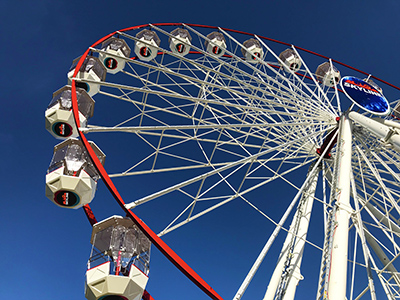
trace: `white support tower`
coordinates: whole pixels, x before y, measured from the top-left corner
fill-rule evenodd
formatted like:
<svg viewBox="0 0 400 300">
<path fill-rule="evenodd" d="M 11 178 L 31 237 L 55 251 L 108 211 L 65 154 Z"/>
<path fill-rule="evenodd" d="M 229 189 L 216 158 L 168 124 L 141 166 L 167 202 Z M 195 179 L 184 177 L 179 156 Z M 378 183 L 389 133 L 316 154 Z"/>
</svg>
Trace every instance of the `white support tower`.
<svg viewBox="0 0 400 300">
<path fill-rule="evenodd" d="M 331 300 L 341 300 L 346 299 L 346 287 L 348 248 L 348 234 L 349 220 L 352 210 L 350 203 L 351 160 L 352 152 L 352 138 L 351 125 L 347 115 L 341 117 L 339 128 L 339 141 L 337 155 L 336 169 L 335 176 L 336 186 L 333 187 L 331 203 L 334 207 L 332 217 L 332 221 L 334 225 L 330 250 L 329 274 L 327 278 L 327 286 L 324 292 L 324 298 Z"/>
<path fill-rule="evenodd" d="M 271 300 L 275 299 L 284 300 L 293 300 L 295 295 L 297 285 L 303 278 L 300 271 L 304 247 L 307 236 L 308 229 L 318 178 L 320 168 L 318 167 L 314 174 L 314 178 L 309 183 L 309 185 L 304 192 L 292 221 L 289 231 L 285 240 L 276 266 L 267 289 L 264 300 Z M 311 170 L 314 165 L 310 166 L 310 172 Z"/>
</svg>

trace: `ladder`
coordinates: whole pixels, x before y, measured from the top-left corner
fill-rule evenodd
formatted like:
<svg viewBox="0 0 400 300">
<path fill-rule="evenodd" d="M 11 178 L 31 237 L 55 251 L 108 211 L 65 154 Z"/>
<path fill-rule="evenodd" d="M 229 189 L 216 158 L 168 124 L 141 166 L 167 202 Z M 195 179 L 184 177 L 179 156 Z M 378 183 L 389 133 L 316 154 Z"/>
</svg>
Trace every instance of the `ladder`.
<svg viewBox="0 0 400 300">
<path fill-rule="evenodd" d="M 291 237 L 289 244 L 287 246 L 288 250 L 286 254 L 285 262 L 283 268 L 281 276 L 274 298 L 274 300 L 280 300 L 284 299 L 285 294 L 288 287 L 289 282 L 293 274 L 295 267 L 293 263 L 295 245 L 297 242 L 298 236 L 301 220 L 304 216 L 306 209 L 306 204 L 307 200 L 315 191 L 312 187 L 314 183 L 310 181 L 304 191 L 298 205 L 296 212 L 294 216 L 294 221 L 291 226 L 288 233 Z M 314 163 L 309 167 L 309 173 L 314 167 Z M 316 170 L 317 174 L 321 169 L 320 165 Z M 314 192 L 311 192 L 312 189 Z"/>
<path fill-rule="evenodd" d="M 328 212 L 328 217 L 326 230 L 325 235 L 323 251 L 321 262 L 319 281 L 318 287 L 317 300 L 323 300 L 327 299 L 328 283 L 329 279 L 331 258 L 331 254 L 333 239 L 333 235 L 337 224 L 335 220 L 335 216 L 337 209 L 336 201 L 333 201 L 332 207 Z"/>
<path fill-rule="evenodd" d="M 278 286 L 277 291 L 275 295 L 274 300 L 280 300 L 283 298 L 286 291 L 287 284 L 290 278 L 291 268 L 291 264 L 293 253 L 295 243 L 298 232 L 301 217 L 303 216 L 303 209 L 305 200 L 308 195 L 307 192 L 304 196 L 304 193 L 300 202 L 299 202 L 296 214 L 296 220 L 294 225 L 292 229 L 293 230 L 292 234 L 292 238 L 288 246 L 289 248 L 287 254 L 286 259 L 282 273 L 281 279 Z"/>
</svg>

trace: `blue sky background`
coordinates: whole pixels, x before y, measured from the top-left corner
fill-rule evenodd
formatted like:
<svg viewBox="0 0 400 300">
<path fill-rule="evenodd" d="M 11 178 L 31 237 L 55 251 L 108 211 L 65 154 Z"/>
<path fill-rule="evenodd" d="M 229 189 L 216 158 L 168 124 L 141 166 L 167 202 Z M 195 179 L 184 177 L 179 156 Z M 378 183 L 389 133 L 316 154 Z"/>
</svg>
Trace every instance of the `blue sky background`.
<svg viewBox="0 0 400 300">
<path fill-rule="evenodd" d="M 287 42 L 328 56 L 379 77 L 395 85 L 399 85 L 399 61 L 400 4 L 399 0 L 367 1 L 209 1 L 119 1 L 48 1 L 2 0 L 0 4 L 1 75 L 0 94 L 2 105 L 0 112 L 0 180 L 2 208 L 0 212 L 0 253 L 2 269 L 0 277 L 0 299 L 16 298 L 23 299 L 83 299 L 84 277 L 89 254 L 91 228 L 82 210 L 72 211 L 56 207 L 44 195 L 44 178 L 56 141 L 44 129 L 44 112 L 54 91 L 66 84 L 66 73 L 73 59 L 83 53 L 87 47 L 105 35 L 118 29 L 148 23 L 181 22 L 219 26 L 254 33 Z M 180 255 L 225 299 L 231 299 L 273 228 L 264 221 L 252 220 L 253 212 L 240 203 L 229 205 L 228 211 L 236 215 L 236 219 L 205 217 L 200 226 L 184 229 L 176 236 L 168 236 L 164 239 Z M 157 250 L 153 249 L 148 289 L 155 299 L 206 299 L 207 297 L 177 271 Z M 100 181 L 95 201 L 99 219 L 121 212 Z M 268 266 L 275 264 L 276 256 L 271 255 L 258 274 L 254 285 L 244 299 L 258 299 L 263 295 L 269 275 Z M 278 204 L 283 192 L 276 187 L 270 191 L 269 209 L 278 211 L 284 209 Z M 151 184 L 144 178 L 126 187 L 133 194 L 141 194 Z M 152 214 L 138 211 L 138 215 L 150 224 L 160 211 L 155 206 Z M 225 259 L 210 254 L 216 249 Z M 250 221 L 258 230 L 248 230 Z M 302 290 L 309 288 L 308 283 L 299 285 Z M 400 98 L 399 93 L 391 95 L 392 100 Z M 308 255 L 314 256 L 312 248 Z M 314 288 L 309 296 L 314 297 Z M 236 243 L 228 244 L 234 238 Z M 319 265 L 319 258 L 314 262 Z"/>
</svg>

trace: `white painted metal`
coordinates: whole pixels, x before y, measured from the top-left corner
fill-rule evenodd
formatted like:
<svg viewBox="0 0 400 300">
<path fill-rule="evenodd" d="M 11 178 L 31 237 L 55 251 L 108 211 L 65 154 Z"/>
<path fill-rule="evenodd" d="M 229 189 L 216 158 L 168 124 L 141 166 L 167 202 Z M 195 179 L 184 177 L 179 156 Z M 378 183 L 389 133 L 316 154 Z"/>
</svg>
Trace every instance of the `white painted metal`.
<svg viewBox="0 0 400 300">
<path fill-rule="evenodd" d="M 110 275 L 110 262 L 105 263 L 100 265 L 87 271 L 86 273 L 85 296 L 88 300 L 97 300 L 108 295 L 117 295 L 125 298 L 126 299 L 139 300 L 141 299 L 149 278 L 134 265 L 132 265 L 128 276 L 124 276 Z"/>
<path fill-rule="evenodd" d="M 45 115 L 45 127 L 55 138 L 60 139 L 64 139 L 56 134 L 53 127 L 57 123 L 64 123 L 69 125 L 72 129 L 72 133 L 69 137 L 78 137 L 79 134 L 75 124 L 75 122 L 72 111 L 59 109 L 59 105 L 56 105 L 46 110 Z M 87 119 L 79 112 L 79 118 L 81 126 L 86 127 Z"/>
<path fill-rule="evenodd" d="M 238 300 L 242 297 L 250 282 L 254 276 L 264 258 L 275 239 L 294 206 L 305 189 L 310 182 L 315 180 L 316 175 L 315 173 L 318 166 L 319 165 L 315 164 L 302 186 L 294 198 L 284 214 L 265 245 L 252 267 L 233 299 Z"/>
<path fill-rule="evenodd" d="M 296 126 L 308 124 L 303 122 L 298 122 L 294 123 L 286 122 L 285 124 L 279 123 L 269 125 L 261 124 L 248 124 L 242 125 L 244 124 L 214 125 L 191 125 L 169 126 L 167 130 L 172 130 L 193 129 L 197 130 L 206 129 L 213 129 L 217 128 L 221 129 L 226 128 L 240 128 L 253 127 L 257 128 L 260 127 L 289 126 Z M 125 127 L 100 127 L 88 126 L 88 128 L 80 128 L 80 131 L 85 132 L 134 132 L 157 131 L 164 131 L 166 130 L 165 126 L 147 126 Z M 316 125 L 316 122 L 309 122 L 308 125 Z M 325 123 L 321 122 L 318 124 L 322 125 Z"/>
<path fill-rule="evenodd" d="M 364 204 L 368 209 L 375 217 L 376 219 L 384 225 L 390 230 L 400 235 L 400 227 L 387 216 L 382 213 L 377 207 L 373 205 L 369 202 L 365 203 L 365 201 Z M 361 200 L 362 201 L 363 203 L 363 200 Z"/>
<path fill-rule="evenodd" d="M 171 29 L 150 25 L 152 31 L 157 32 L 162 41 L 159 45 L 150 45 L 143 40 L 143 45 L 150 46 L 159 54 L 150 61 L 120 57 L 125 64 L 124 69 L 106 82 L 81 77 L 82 82 L 101 85 L 100 97 L 112 107 L 119 105 L 129 107 L 108 124 L 108 116 L 90 119 L 93 124 L 82 130 L 95 139 L 96 132 L 115 132 L 124 137 L 120 148 L 127 152 L 126 163 L 122 168 L 114 168 L 111 177 L 138 176 L 145 175 L 151 188 L 148 193 L 132 196 L 128 209 L 143 204 L 156 205 L 155 201 L 177 198 L 182 202 L 182 209 L 171 215 L 162 228 L 153 228 L 163 235 L 215 210 L 236 199 L 242 200 L 276 226 L 266 245 L 268 250 L 283 224 L 274 221 L 286 219 L 287 215 L 276 215 L 276 210 L 264 211 L 258 207 L 260 199 L 252 198 L 253 191 L 282 179 L 295 192 L 300 191 L 302 182 L 294 180 L 297 171 L 306 171 L 310 164 L 321 158 L 316 153 L 330 131 L 337 126 L 336 119 L 345 103 L 340 103 L 339 90 L 323 86 L 309 69 L 307 55 L 293 47 L 302 65 L 296 72 L 281 67 L 283 62 L 275 52 L 280 53 L 270 42 L 254 35 L 264 50 L 264 58 L 254 65 L 245 60 L 241 51 L 243 44 L 249 37 L 220 29 L 226 40 L 225 56 L 217 56 L 208 52 L 205 43 L 211 30 L 183 25 L 193 37 L 189 48 L 195 52 L 185 56 L 170 49 Z M 340 179 L 352 171 L 354 175 L 354 185 L 360 205 L 358 222 L 375 233 L 379 232 L 382 238 L 378 243 L 389 261 L 399 252 L 396 220 L 400 217 L 396 199 L 400 199 L 399 184 L 400 157 L 391 146 L 400 147 L 397 131 L 400 127 L 395 122 L 384 120 L 375 121 L 351 111 L 350 117 L 355 123 L 353 160 L 349 164 L 348 143 L 343 146 L 342 140 L 352 140 L 347 136 L 348 120 L 342 122 L 340 149 L 336 145 L 331 152 L 333 158 L 339 153 L 346 153 L 340 160 Z M 338 226 L 335 233 L 337 246 L 345 249 L 335 256 L 333 266 L 340 265 L 339 269 L 332 270 L 339 278 L 345 273 L 345 255 L 346 242 L 338 242 L 337 234 L 344 236 L 348 228 L 346 224 L 351 208 L 347 202 L 338 201 Z M 348 178 L 336 186 L 332 177 L 335 161 L 324 158 L 323 180 L 324 186 L 322 198 L 314 200 L 329 205 L 324 201 L 332 185 L 340 190 L 333 192 L 343 198 L 348 191 Z M 377 273 L 386 294 L 390 295 L 390 287 L 387 283 L 389 269 L 381 274 L 373 259 L 373 252 L 369 258 L 372 264 L 371 270 Z M 330 289 L 329 296 L 344 300 L 346 277 L 334 283 L 331 275 L 329 287 L 341 294 L 336 297 Z M 357 276 L 353 288 L 355 295 L 363 295 L 367 281 L 369 290 L 373 286 L 366 277 L 359 280 Z M 356 270 L 365 266 L 365 252 L 349 253 Z M 132 46 L 140 40 L 135 36 L 138 31 L 117 33 Z M 301 276 L 293 276 L 286 293 L 288 297 Z M 167 185 L 159 185 L 159 178 L 164 172 L 172 182 Z M 295 252 L 300 254 L 304 240 L 297 238 L 301 242 Z M 90 50 L 101 55 L 103 51 L 98 47 Z M 135 140 L 135 144 L 123 144 L 130 139 Z M 365 283 L 361 288 L 356 286 L 358 281 Z M 225 186 L 224 192 L 220 193 L 220 186 Z M 320 61 L 315 60 L 311 65 L 317 65 Z M 245 287 L 251 281 L 246 279 Z M 239 295 L 245 291 L 241 287 Z"/>
<path fill-rule="evenodd" d="M 207 38 L 205 42 L 205 47 L 206 45 L 207 52 L 214 56 L 219 57 L 223 56 L 225 52 L 226 46 L 226 44 L 224 36 L 220 32 L 216 31 L 207 35 Z"/>
<path fill-rule="evenodd" d="M 400 277 L 399 273 L 395 267 L 394 267 L 389 259 L 370 232 L 364 228 L 365 236 L 368 243 L 378 257 L 381 262 L 384 266 L 384 270 L 385 268 L 393 277 L 396 283 L 400 286 Z"/>
<path fill-rule="evenodd" d="M 243 43 L 244 47 L 243 49 L 242 47 L 242 52 L 244 55 L 247 61 L 251 63 L 259 63 L 259 61 L 263 59 L 264 53 L 264 52 L 258 41 L 253 38 L 248 40 Z"/>
<path fill-rule="evenodd" d="M 100 82 L 104 82 L 106 70 L 103 65 L 97 57 L 90 57 L 90 63 L 97 65 L 102 74 L 97 73 L 91 66 L 87 71 L 81 69 L 77 74 L 75 78 L 73 77 L 75 70 L 75 68 L 71 70 L 67 73 L 68 83 L 70 86 L 73 78 L 76 82 L 86 82 L 87 88 L 85 89 L 89 96 L 93 96 L 99 92 L 101 87 Z M 88 62 L 84 62 L 85 65 Z M 76 58 L 74 64 L 77 60 Z"/>
<path fill-rule="evenodd" d="M 169 37 L 169 44 L 171 51 L 179 55 L 183 56 L 188 54 L 190 50 L 191 41 L 191 37 L 187 30 L 179 28 L 175 28 L 170 34 L 174 36 L 173 37 Z"/>
<path fill-rule="evenodd" d="M 337 170 L 337 189 L 333 194 L 336 202 L 337 208 L 335 216 L 335 220 L 337 223 L 333 237 L 333 247 L 331 257 L 330 273 L 328 287 L 328 300 L 344 300 L 346 296 L 347 261 L 348 257 L 348 232 L 349 218 L 352 211 L 350 204 L 350 181 L 352 146 L 351 122 L 345 114 L 341 118 L 339 130 L 339 147 L 337 155 L 339 155 Z"/>
<path fill-rule="evenodd" d="M 380 138 L 382 142 L 389 143 L 393 145 L 397 151 L 400 151 L 400 135 L 394 130 L 389 126 L 393 126 L 385 124 L 393 124 L 389 122 L 379 122 L 375 119 L 369 118 L 356 112 L 349 112 L 349 116 L 352 120 L 356 122 Z"/>
<path fill-rule="evenodd" d="M 135 225 L 131 219 L 115 215 L 93 225 L 92 235 L 90 242 L 93 245 L 91 255 L 88 261 L 88 269 L 86 273 L 85 295 L 88 300 L 97 300 L 107 298 L 112 298 L 136 300 L 141 300 L 148 280 L 148 268 L 150 257 L 150 251 L 151 243 L 141 230 Z"/>
<path fill-rule="evenodd" d="M 309 223 L 314 200 L 315 192 L 318 179 L 318 173 L 316 172 L 307 190 L 305 190 L 301 201 L 303 202 L 301 207 L 299 206 L 294 216 L 288 233 L 283 245 L 278 261 L 264 297 L 264 300 L 273 300 L 279 284 L 283 277 L 287 257 L 290 255 L 291 259 L 290 265 L 287 268 L 289 278 L 283 297 L 279 299 L 286 300 L 293 300 L 295 295 L 296 288 L 299 282 L 303 277 L 300 271 L 305 242 L 307 238 L 308 228 Z M 292 251 L 290 243 L 295 243 Z M 298 224 L 295 223 L 298 217 L 300 220 Z"/>
<path fill-rule="evenodd" d="M 372 118 L 372 119 L 380 123 L 382 123 L 388 126 L 396 129 L 400 129 L 400 123 L 390 120 L 380 118 L 376 117 Z"/>
<path fill-rule="evenodd" d="M 333 240 L 333 234 L 335 227 L 335 222 L 334 217 L 338 206 L 329 205 L 329 208 L 326 207 L 328 205 L 324 204 L 325 208 L 327 213 L 323 214 L 327 216 L 325 218 L 324 229 L 324 233 L 325 233 L 322 253 L 321 258 L 320 270 L 319 275 L 319 283 L 317 289 L 317 300 L 321 299 L 326 298 L 328 285 L 328 278 L 330 273 L 331 255 Z M 335 185 L 330 189 L 335 189 L 336 186 Z"/>
<path fill-rule="evenodd" d="M 201 175 L 184 182 L 182 182 L 176 185 L 163 190 L 156 193 L 143 198 L 131 203 L 125 205 L 126 209 L 131 209 L 138 205 L 142 204 L 146 202 L 154 199 L 162 195 L 164 195 L 173 191 L 181 188 L 188 185 L 201 180 L 212 175 L 244 163 L 248 163 L 256 158 L 266 154 L 275 151 L 280 150 L 285 147 L 288 146 L 284 144 L 264 151 L 238 161 L 230 163 L 230 164 Z"/>
<path fill-rule="evenodd" d="M 356 237 L 360 236 L 360 241 L 361 241 L 364 259 L 364 262 L 366 266 L 367 275 L 368 279 L 368 286 L 370 291 L 370 295 L 372 300 L 376 300 L 376 296 L 375 287 L 372 274 L 370 262 L 370 252 L 366 243 L 366 237 L 365 239 L 364 229 L 362 225 L 362 219 L 360 211 L 360 207 L 357 194 L 355 185 L 354 176 L 351 176 L 351 181 L 352 195 L 354 200 L 355 206 L 355 215 L 353 219 L 353 224 L 354 222 L 357 230 L 357 234 Z M 355 267 L 356 258 L 354 254 L 353 262 L 354 260 L 353 266 Z M 355 278 L 355 268 L 353 269 L 353 278 Z M 353 296 L 353 284 L 352 286 L 351 298 Z"/>
<path fill-rule="evenodd" d="M 64 191 L 73 191 L 79 198 L 79 203 L 74 206 L 61 206 L 64 207 L 77 209 L 91 202 L 94 196 L 96 189 L 97 184 L 85 171 L 81 171 L 78 176 L 70 176 L 64 174 L 64 166 L 46 175 L 46 197 L 50 199 L 52 202 L 61 207 L 54 199 L 57 192 Z"/>
<path fill-rule="evenodd" d="M 136 54 L 139 59 L 147 62 L 150 61 L 156 57 L 157 57 L 158 47 L 160 43 L 160 41 L 156 33 L 153 31 L 146 29 L 144 29 L 136 35 L 136 41 L 134 49 L 135 54 Z"/>
<path fill-rule="evenodd" d="M 116 50 L 110 49 L 108 46 L 105 50 L 104 48 L 103 51 L 99 52 L 99 57 L 100 61 L 104 64 L 106 68 L 108 73 L 115 74 L 124 69 L 125 65 L 125 58 L 124 54 L 120 49 Z M 114 68 L 110 68 L 107 64 L 107 59 L 113 59 L 114 63 L 117 66 Z"/>
</svg>

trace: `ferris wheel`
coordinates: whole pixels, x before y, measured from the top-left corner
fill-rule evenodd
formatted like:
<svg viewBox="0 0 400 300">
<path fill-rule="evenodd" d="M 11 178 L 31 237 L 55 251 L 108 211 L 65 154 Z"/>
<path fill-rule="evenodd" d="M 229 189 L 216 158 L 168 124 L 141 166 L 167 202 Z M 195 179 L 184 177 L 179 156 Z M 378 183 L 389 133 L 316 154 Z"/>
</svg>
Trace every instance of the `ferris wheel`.
<svg viewBox="0 0 400 300">
<path fill-rule="evenodd" d="M 400 213 L 400 125 L 397 121 L 400 111 L 398 102 L 385 99 L 397 99 L 398 88 L 374 76 L 305 49 L 257 35 L 218 27 L 178 23 L 138 25 L 111 33 L 89 47 L 83 55 L 74 60 L 68 75 L 68 84 L 55 92 L 46 112 L 46 127 L 53 136 L 63 140 L 56 148 L 46 178 L 46 195 L 58 206 L 69 208 L 84 208 L 93 226 L 92 242 L 93 248 L 87 273 L 86 294 L 87 299 L 152 299 L 146 288 L 151 243 L 212 299 L 222 299 L 215 284 L 215 290 L 180 258 L 161 238 L 202 223 L 229 217 L 232 203 L 240 202 L 245 208 L 239 215 L 248 213 L 270 226 L 257 235 L 264 243 L 243 276 L 243 283 L 232 289 L 232 294 L 223 297 L 242 298 L 265 257 L 276 262 L 265 282 L 264 299 L 294 299 L 301 296 L 295 289 L 309 279 L 315 288 L 306 295 L 318 299 L 375 299 L 381 295 L 391 299 L 400 299 L 400 277 L 399 273 Z M 98 223 L 89 205 L 95 197 L 97 182 L 100 177 L 123 210 L 120 216 L 112 216 Z M 316 268 L 311 276 L 305 276 L 302 261 L 307 261 L 308 249 L 318 252 L 318 259 L 311 258 Z M 107 275 L 126 280 L 122 293 L 106 289 L 112 284 Z M 251 222 L 247 222 L 248 232 L 261 231 Z M 274 246 L 280 254 L 274 257 L 267 256 Z M 206 256 L 218 255 L 218 249 L 210 249 Z"/>
</svg>

